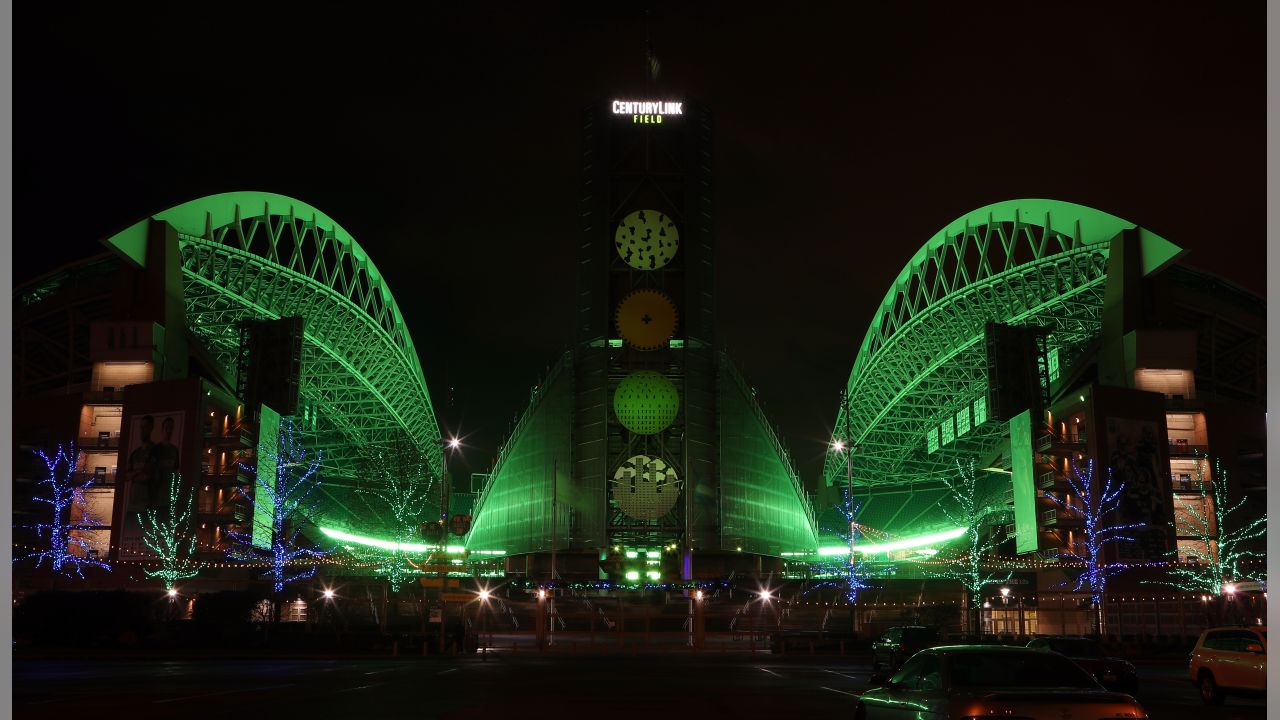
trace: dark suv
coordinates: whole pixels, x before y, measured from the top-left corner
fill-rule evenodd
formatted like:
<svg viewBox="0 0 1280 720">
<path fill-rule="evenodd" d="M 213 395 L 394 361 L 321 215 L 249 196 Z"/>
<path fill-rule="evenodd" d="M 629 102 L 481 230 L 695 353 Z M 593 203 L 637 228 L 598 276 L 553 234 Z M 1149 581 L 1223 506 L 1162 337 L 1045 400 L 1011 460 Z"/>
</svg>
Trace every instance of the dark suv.
<svg viewBox="0 0 1280 720">
<path fill-rule="evenodd" d="M 904 662 L 918 651 L 937 645 L 940 641 L 939 634 L 936 628 L 925 626 L 900 626 L 891 628 L 878 640 L 872 644 L 872 671 L 877 672 L 885 669 L 891 672 L 900 667 Z"/>
<path fill-rule="evenodd" d="M 1094 676 L 1107 690 L 1136 694 L 1139 686 L 1139 682 L 1134 665 L 1124 659 L 1107 656 L 1098 641 L 1085 637 L 1061 636 L 1046 636 L 1033 639 L 1028 644 L 1029 648 L 1051 651 L 1064 655 Z"/>
</svg>

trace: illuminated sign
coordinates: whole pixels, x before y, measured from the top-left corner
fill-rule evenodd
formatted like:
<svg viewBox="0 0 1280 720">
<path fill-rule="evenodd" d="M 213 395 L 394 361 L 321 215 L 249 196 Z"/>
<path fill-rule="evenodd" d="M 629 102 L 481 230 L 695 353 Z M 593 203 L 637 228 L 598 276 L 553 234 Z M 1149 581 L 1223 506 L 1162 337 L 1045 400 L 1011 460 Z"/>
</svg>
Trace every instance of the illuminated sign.
<svg viewBox="0 0 1280 720">
<path fill-rule="evenodd" d="M 612 111 L 614 115 L 631 115 L 634 124 L 661 124 L 666 116 L 678 116 L 683 115 L 683 102 L 655 101 L 635 101 L 613 100 L 612 105 Z"/>
</svg>

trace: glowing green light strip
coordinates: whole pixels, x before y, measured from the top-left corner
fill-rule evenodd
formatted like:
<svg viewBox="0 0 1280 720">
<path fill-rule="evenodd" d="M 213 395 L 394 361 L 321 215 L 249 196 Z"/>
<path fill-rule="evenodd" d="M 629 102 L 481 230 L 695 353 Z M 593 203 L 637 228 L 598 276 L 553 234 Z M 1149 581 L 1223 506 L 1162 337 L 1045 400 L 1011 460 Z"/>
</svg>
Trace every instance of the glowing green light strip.
<svg viewBox="0 0 1280 720">
<path fill-rule="evenodd" d="M 327 536 L 337 540 L 393 551 L 424 553 L 440 550 L 442 546 L 416 543 L 402 543 L 356 535 L 332 528 L 320 527 L 321 532 Z M 450 545 L 443 548 L 446 553 L 461 553 L 465 551 L 464 546 Z M 504 551 L 476 551 L 485 554 L 505 554 Z"/>
<path fill-rule="evenodd" d="M 856 552 L 867 554 L 883 553 L 920 547 L 944 542 L 957 538 L 966 532 L 967 528 L 955 528 L 955 529 L 879 544 L 857 544 L 854 548 Z M 849 546 L 819 547 L 818 555 L 831 556 L 848 555 L 850 551 Z"/>
</svg>

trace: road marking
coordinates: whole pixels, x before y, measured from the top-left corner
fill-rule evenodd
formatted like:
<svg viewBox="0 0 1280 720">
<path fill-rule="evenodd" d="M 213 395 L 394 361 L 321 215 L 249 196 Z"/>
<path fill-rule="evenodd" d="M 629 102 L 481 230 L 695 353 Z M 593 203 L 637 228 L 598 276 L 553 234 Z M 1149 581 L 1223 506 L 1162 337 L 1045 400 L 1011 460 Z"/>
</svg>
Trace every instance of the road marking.
<svg viewBox="0 0 1280 720">
<path fill-rule="evenodd" d="M 862 676 L 854 675 L 850 675 L 833 671 L 825 669 L 823 671 L 838 675 L 844 677 L 857 680 L 857 679 L 861 679 Z"/>
<path fill-rule="evenodd" d="M 458 670 L 458 668 L 450 668 L 452 669 L 445 670 L 436 674 L 438 675 L 447 674 L 445 673 L 453 672 Z"/>
<path fill-rule="evenodd" d="M 388 683 L 375 683 L 371 684 L 363 685 L 335 691 L 337 692 L 346 692 L 367 689 L 387 684 Z"/>
<path fill-rule="evenodd" d="M 838 690 L 824 686 L 820 686 L 820 689 L 828 690 L 829 691 L 847 695 L 854 697 L 860 697 L 860 694 L 856 693 L 852 693 L 844 691 Z"/>
<path fill-rule="evenodd" d="M 781 675 L 768 669 L 763 667 L 759 667 L 758 669 L 776 676 L 781 677 Z"/>
<path fill-rule="evenodd" d="M 293 686 L 293 683 L 275 685 L 252 688 L 243 688 L 207 693 L 157 700 L 153 701 L 153 704 L 158 704 L 174 702 L 185 700 L 245 692 L 251 692 L 281 688 Z"/>
</svg>

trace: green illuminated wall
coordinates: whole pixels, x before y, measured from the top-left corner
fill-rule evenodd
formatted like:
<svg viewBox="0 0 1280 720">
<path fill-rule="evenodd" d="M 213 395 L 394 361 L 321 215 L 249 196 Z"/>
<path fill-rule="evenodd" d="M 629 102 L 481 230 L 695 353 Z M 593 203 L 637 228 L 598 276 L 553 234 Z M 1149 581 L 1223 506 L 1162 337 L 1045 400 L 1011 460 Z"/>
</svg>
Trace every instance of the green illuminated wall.
<svg viewBox="0 0 1280 720">
<path fill-rule="evenodd" d="M 559 517 L 554 528 L 558 548 L 563 548 L 571 541 L 581 500 L 571 481 L 570 442 L 572 416 L 572 374 L 566 357 L 543 385 L 505 446 L 488 483 L 477 502 L 471 531 L 465 541 L 469 549 L 505 550 L 508 555 L 551 551 L 553 535 L 552 509 L 554 472 L 558 485 L 554 492 Z"/>
<path fill-rule="evenodd" d="M 722 360 L 719 381 L 720 438 L 721 547 L 727 551 L 741 547 L 743 551 L 778 556 L 785 552 L 814 551 L 817 546 L 817 536 L 813 514 L 798 478 L 746 385 L 727 360 Z"/>
<path fill-rule="evenodd" d="M 256 468 L 255 499 L 253 515 L 252 544 L 261 548 L 270 548 L 273 542 L 274 522 L 270 497 L 275 490 L 278 470 L 277 457 L 279 450 L 279 439 L 281 419 L 279 414 L 265 404 L 260 406 L 258 443 L 256 451 Z"/>
<path fill-rule="evenodd" d="M 1017 538 L 1016 543 L 1018 553 L 1032 552 L 1038 550 L 1038 526 L 1032 443 L 1032 427 L 1030 411 L 1027 410 L 1010 419 L 1008 425 L 1011 447 L 1012 469 L 1012 481 Z"/>
</svg>

